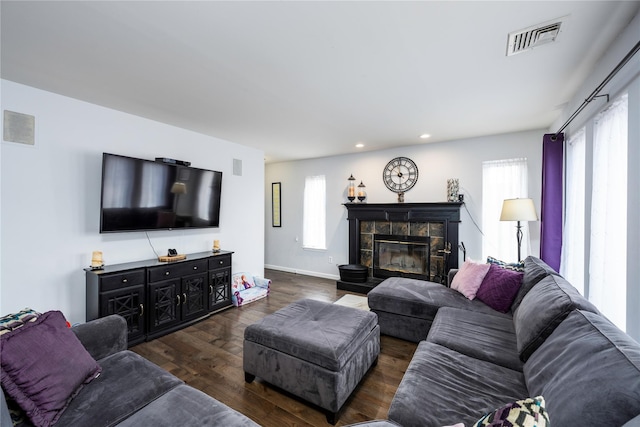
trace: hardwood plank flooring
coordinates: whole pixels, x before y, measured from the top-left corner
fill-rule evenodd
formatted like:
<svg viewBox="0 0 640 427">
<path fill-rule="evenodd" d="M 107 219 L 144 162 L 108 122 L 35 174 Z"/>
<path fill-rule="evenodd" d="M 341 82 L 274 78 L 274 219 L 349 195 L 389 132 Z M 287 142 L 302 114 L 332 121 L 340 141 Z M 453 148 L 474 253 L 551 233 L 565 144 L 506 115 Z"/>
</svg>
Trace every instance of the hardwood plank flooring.
<svg viewBox="0 0 640 427">
<path fill-rule="evenodd" d="M 271 270 L 266 270 L 265 275 L 272 280 L 271 292 L 269 297 L 240 308 L 232 307 L 184 329 L 130 348 L 135 352 L 164 368 L 189 384 L 242 413 L 264 427 L 294 426 L 298 427 L 313 426 L 328 427 L 325 415 L 321 410 L 257 378 L 252 384 L 245 383 L 242 365 L 242 346 L 245 327 L 300 298 L 309 298 L 331 302 L 350 292 L 337 290 L 335 281 L 331 280 Z M 381 339 L 381 351 L 377 365 L 366 375 L 344 406 L 336 425 L 341 426 L 374 419 L 385 419 L 392 399 L 416 348 L 416 344 L 383 335 Z"/>
</svg>

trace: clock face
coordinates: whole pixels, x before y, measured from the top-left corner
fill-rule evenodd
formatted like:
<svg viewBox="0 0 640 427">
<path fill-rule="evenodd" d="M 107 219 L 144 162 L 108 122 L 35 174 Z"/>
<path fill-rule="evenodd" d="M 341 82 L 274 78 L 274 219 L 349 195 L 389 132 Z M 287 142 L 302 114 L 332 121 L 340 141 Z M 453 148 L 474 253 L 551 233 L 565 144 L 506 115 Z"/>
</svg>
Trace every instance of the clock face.
<svg viewBox="0 0 640 427">
<path fill-rule="evenodd" d="M 398 157 L 391 160 L 386 166 L 383 171 L 383 179 L 386 186 L 392 191 L 399 193 L 403 193 L 409 190 L 416 184 L 418 177 L 418 169 L 415 163 L 411 159 L 404 157 Z"/>
</svg>

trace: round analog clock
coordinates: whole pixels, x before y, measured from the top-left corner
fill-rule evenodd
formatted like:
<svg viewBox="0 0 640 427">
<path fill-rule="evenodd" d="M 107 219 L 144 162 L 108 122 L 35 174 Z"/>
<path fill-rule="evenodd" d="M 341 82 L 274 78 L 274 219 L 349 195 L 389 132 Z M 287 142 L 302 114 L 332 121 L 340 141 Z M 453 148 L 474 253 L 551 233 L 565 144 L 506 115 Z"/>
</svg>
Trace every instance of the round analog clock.
<svg viewBox="0 0 640 427">
<path fill-rule="evenodd" d="M 398 193 L 403 193 L 409 190 L 416 184 L 418 177 L 418 169 L 415 163 L 411 159 L 404 157 L 397 157 L 388 162 L 383 171 L 383 179 L 386 186 L 392 191 Z"/>
</svg>

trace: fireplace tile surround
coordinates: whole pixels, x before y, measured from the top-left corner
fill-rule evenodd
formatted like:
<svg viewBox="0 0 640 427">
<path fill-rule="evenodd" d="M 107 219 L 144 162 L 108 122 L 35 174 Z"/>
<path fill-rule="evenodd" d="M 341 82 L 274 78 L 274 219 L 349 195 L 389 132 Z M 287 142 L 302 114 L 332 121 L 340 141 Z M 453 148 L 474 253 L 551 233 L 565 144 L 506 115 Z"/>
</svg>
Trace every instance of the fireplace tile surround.
<svg viewBox="0 0 640 427">
<path fill-rule="evenodd" d="M 348 203 L 344 204 L 347 210 L 347 219 L 349 223 L 349 263 L 365 265 L 369 268 L 369 288 L 373 287 L 384 278 L 375 278 L 373 273 L 374 235 L 379 234 L 402 236 L 416 236 L 429 237 L 430 243 L 430 265 L 429 280 L 446 284 L 446 277 L 449 269 L 458 267 L 458 228 L 460 221 L 460 209 L 463 203 L 453 202 L 442 203 L 401 203 L 383 204 L 361 203 Z M 446 261 L 443 252 L 447 243 L 451 244 L 452 249 Z M 354 290 L 341 287 L 338 281 L 339 289 Z M 359 292 L 367 292 L 367 290 L 355 290 Z"/>
<path fill-rule="evenodd" d="M 362 221 L 360 229 L 360 260 L 355 264 L 362 264 L 369 268 L 369 276 L 373 278 L 373 265 L 374 235 L 381 234 L 399 236 L 409 236 L 430 237 L 430 248 L 431 252 L 430 257 L 430 279 L 437 275 L 443 265 L 443 254 L 437 251 L 444 250 L 445 240 L 444 223 L 440 222 L 429 223 L 427 222 L 400 222 L 378 221 Z"/>
</svg>

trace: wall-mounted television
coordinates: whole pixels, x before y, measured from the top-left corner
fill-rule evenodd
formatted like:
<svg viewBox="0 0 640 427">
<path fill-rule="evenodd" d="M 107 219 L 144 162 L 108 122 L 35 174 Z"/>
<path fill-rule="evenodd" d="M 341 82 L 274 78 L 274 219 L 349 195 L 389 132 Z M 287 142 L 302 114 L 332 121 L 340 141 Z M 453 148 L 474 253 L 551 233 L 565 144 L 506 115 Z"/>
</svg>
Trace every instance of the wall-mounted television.
<svg viewBox="0 0 640 427">
<path fill-rule="evenodd" d="M 103 153 L 100 219 L 100 233 L 215 227 L 219 228 L 222 172 L 129 157 L 107 153 Z"/>
</svg>

